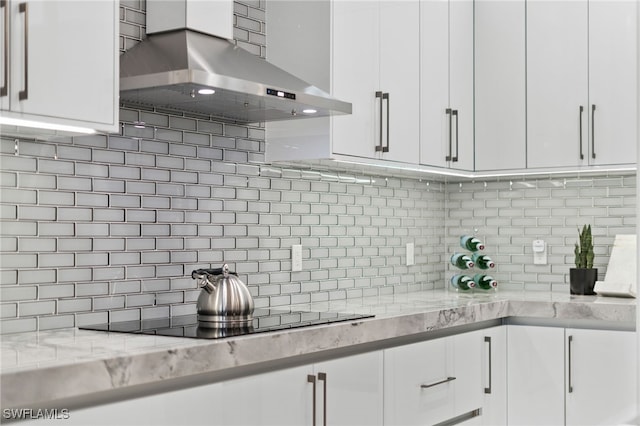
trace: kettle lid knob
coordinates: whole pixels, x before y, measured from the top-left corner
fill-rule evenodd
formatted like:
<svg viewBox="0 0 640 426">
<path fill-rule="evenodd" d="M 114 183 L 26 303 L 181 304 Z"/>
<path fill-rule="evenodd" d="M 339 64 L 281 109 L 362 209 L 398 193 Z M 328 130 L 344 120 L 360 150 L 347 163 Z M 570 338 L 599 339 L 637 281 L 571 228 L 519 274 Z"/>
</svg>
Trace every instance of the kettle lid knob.
<svg viewBox="0 0 640 426">
<path fill-rule="evenodd" d="M 222 268 L 222 271 L 225 278 L 227 278 L 229 275 L 229 268 L 228 264 L 225 263 Z"/>
</svg>

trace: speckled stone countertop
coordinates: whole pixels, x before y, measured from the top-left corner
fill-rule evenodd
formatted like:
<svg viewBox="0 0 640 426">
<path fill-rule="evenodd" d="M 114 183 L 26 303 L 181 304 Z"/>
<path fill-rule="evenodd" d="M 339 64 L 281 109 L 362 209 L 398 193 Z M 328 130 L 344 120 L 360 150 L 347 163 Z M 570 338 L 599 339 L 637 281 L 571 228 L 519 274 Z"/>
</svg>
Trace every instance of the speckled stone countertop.
<svg viewBox="0 0 640 426">
<path fill-rule="evenodd" d="M 70 329 L 14 334 L 1 336 L 1 408 L 55 406 L 55 401 L 69 401 L 83 396 L 159 384 L 166 381 L 205 376 L 215 381 L 215 374 L 275 362 L 281 362 L 315 354 L 328 354 L 357 346 L 368 347 L 390 339 L 508 317 L 547 319 L 562 321 L 590 321 L 635 324 L 636 299 L 529 292 L 503 292 L 468 295 L 439 290 L 353 299 L 294 306 L 299 310 L 376 314 L 374 318 L 214 340 L 208 340 Z"/>
</svg>

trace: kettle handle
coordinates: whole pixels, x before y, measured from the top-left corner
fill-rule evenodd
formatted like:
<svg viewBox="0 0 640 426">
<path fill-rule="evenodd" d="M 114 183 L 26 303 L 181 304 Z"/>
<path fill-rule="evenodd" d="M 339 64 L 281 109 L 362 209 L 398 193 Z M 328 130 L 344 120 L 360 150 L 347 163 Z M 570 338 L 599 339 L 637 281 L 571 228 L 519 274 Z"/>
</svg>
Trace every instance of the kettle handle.
<svg viewBox="0 0 640 426">
<path fill-rule="evenodd" d="M 216 268 L 214 269 L 201 269 L 193 270 L 191 275 L 193 279 L 202 278 L 206 276 L 212 276 L 223 275 L 224 273 L 223 268 Z M 227 273 L 232 275 L 237 276 L 237 274 L 238 273 L 229 271 L 230 272 Z"/>
</svg>

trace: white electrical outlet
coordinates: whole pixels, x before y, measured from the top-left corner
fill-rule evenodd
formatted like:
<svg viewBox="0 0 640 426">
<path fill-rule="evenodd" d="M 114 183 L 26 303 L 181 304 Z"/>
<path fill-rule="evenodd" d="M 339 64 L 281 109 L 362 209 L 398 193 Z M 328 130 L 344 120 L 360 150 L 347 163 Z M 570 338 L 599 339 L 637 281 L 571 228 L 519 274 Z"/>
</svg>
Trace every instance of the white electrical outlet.
<svg viewBox="0 0 640 426">
<path fill-rule="evenodd" d="M 292 250 L 291 248 L 292 256 L 292 272 L 302 271 L 302 245 L 292 245 Z"/>
<path fill-rule="evenodd" d="M 534 240 L 532 244 L 534 265 L 547 265 L 547 251 L 545 241 L 541 240 Z"/>
<path fill-rule="evenodd" d="M 414 243 L 407 243 L 406 246 L 406 262 L 407 266 L 410 266 L 415 264 L 414 248 Z"/>
</svg>

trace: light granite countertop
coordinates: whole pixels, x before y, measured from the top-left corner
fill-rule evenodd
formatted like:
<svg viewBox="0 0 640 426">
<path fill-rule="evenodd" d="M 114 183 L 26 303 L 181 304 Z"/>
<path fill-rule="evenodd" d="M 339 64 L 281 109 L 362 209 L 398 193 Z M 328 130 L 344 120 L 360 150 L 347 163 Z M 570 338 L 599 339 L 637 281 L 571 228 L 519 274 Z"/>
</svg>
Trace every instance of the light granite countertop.
<svg viewBox="0 0 640 426">
<path fill-rule="evenodd" d="M 373 318 L 213 340 L 208 340 L 70 329 L 14 334 L 1 336 L 1 408 L 39 408 L 72 405 L 74 399 L 85 399 L 84 405 L 96 402 L 114 392 L 130 390 L 158 389 L 164 383 L 174 383 L 176 387 L 194 385 L 287 365 L 304 362 L 314 356 L 334 356 L 356 348 L 371 350 L 402 338 L 504 318 L 526 318 L 534 320 L 552 320 L 560 323 L 582 321 L 592 323 L 635 325 L 636 299 L 630 299 L 541 292 L 507 292 L 459 294 L 443 290 L 427 291 L 291 306 L 298 310 L 375 314 Z M 92 401 L 88 396 L 97 395 Z"/>
</svg>

